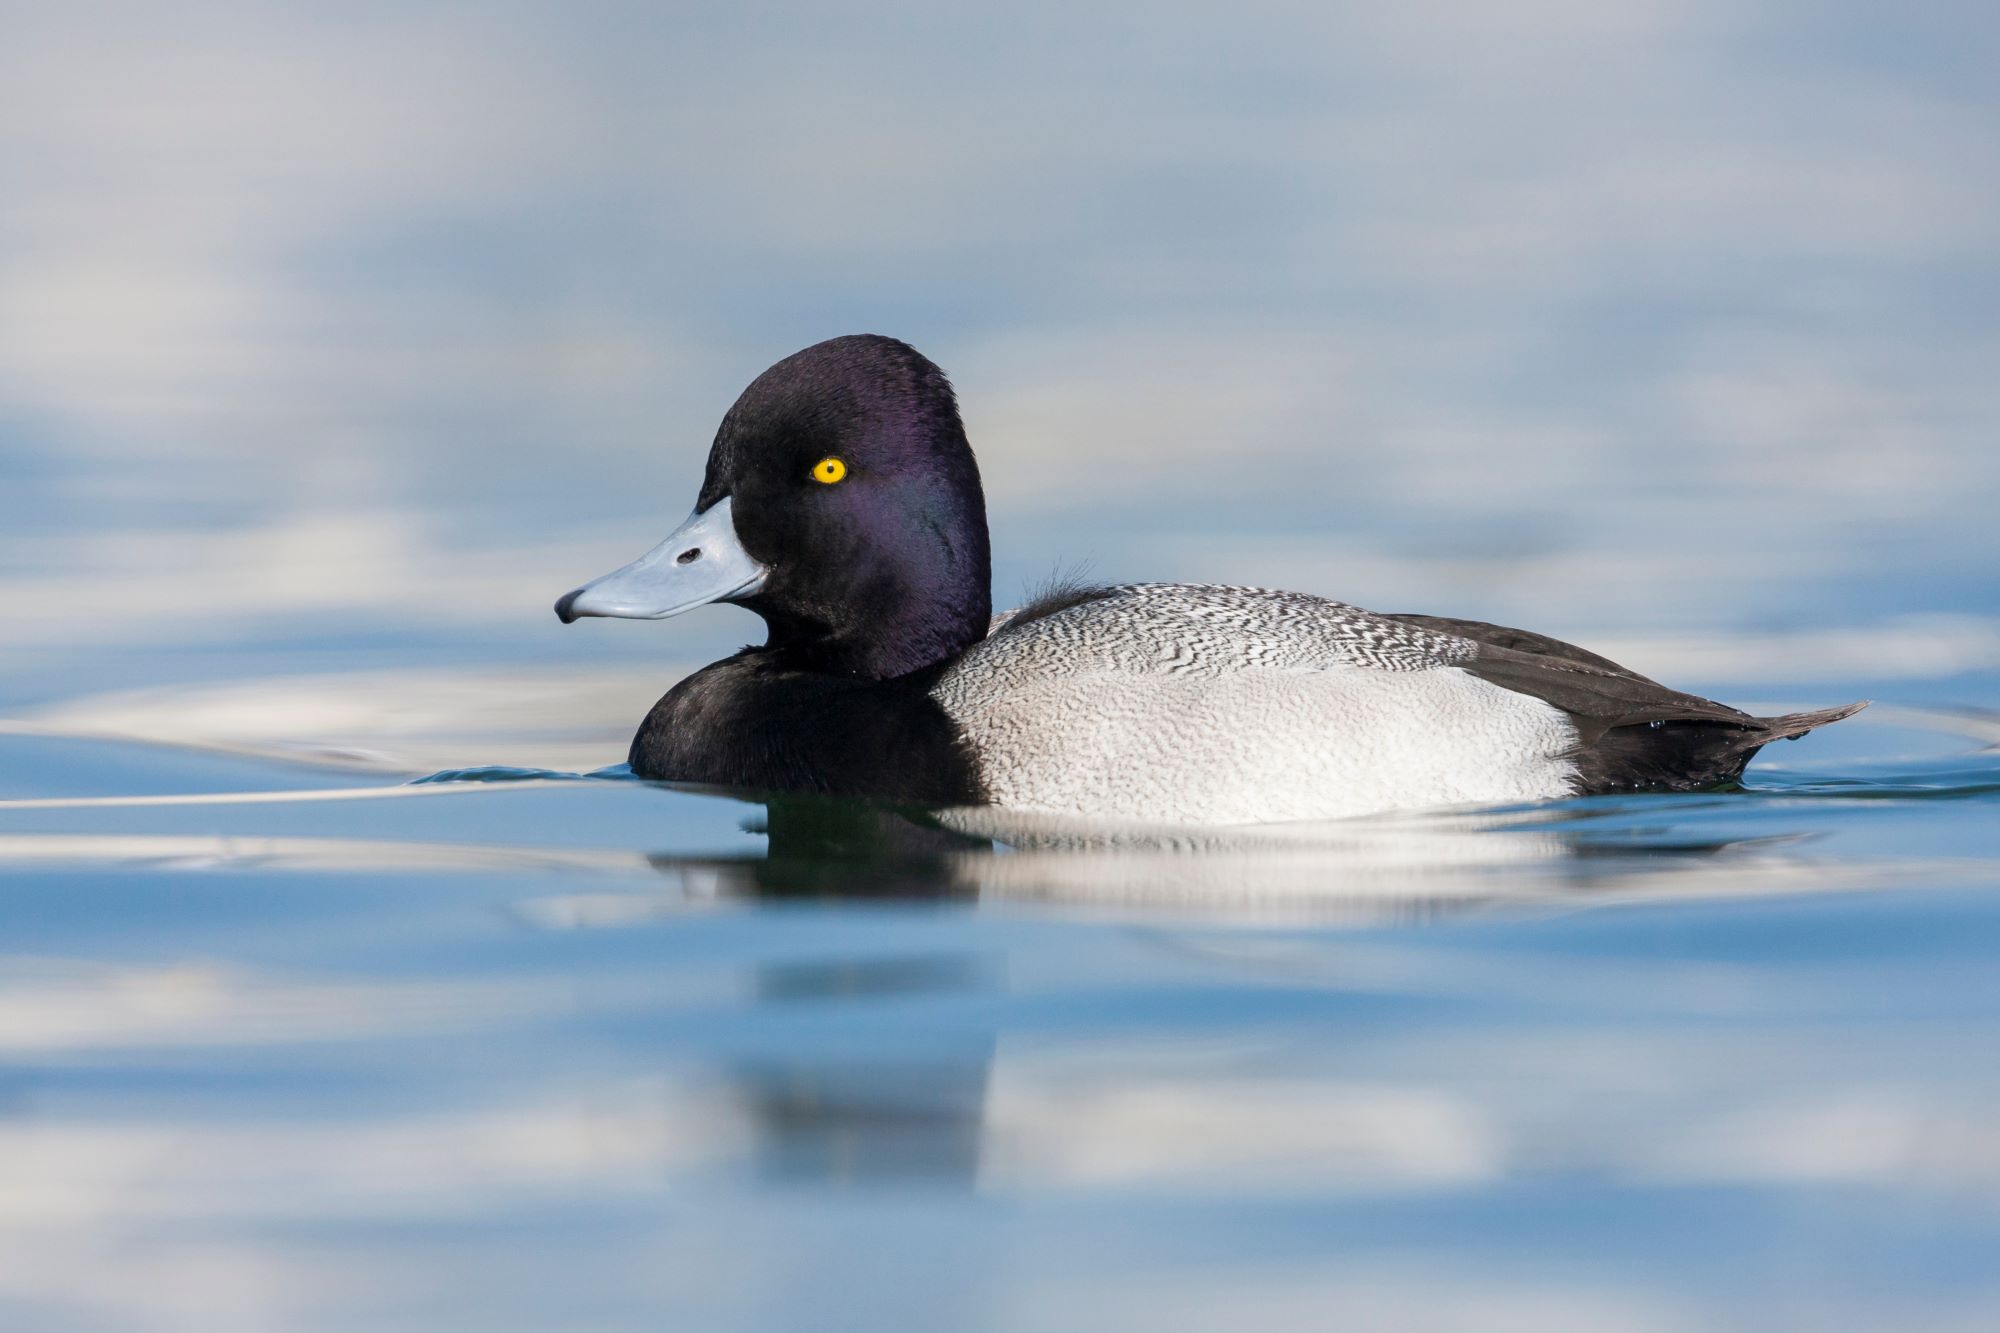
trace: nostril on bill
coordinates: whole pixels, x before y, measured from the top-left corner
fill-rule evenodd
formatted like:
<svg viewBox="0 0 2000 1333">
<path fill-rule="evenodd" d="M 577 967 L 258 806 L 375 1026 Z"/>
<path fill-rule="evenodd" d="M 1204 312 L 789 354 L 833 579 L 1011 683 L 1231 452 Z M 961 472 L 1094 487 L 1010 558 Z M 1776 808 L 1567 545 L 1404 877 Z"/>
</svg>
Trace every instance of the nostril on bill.
<svg viewBox="0 0 2000 1333">
<path fill-rule="evenodd" d="M 680 565 L 688 565 L 701 557 L 701 549 L 697 547 L 686 550 L 676 557 L 676 563 Z"/>
</svg>

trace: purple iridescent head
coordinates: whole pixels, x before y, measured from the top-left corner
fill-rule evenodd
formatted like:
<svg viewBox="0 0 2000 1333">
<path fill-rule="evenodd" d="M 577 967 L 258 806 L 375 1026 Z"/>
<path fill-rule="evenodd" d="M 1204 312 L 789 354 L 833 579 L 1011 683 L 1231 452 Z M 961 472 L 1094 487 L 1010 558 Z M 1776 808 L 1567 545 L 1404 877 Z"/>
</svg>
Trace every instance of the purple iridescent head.
<svg viewBox="0 0 2000 1333">
<path fill-rule="evenodd" d="M 563 597 L 556 609 L 566 622 L 589 614 L 658 619 L 709 601 L 735 601 L 766 619 L 770 645 L 802 668 L 881 678 L 899 676 L 952 658 L 983 635 L 990 615 L 990 562 L 982 489 L 951 387 L 940 369 L 905 343 L 877 335 L 853 335 L 821 342 L 779 362 L 754 380 L 725 416 L 713 443 L 695 511 L 686 524 L 641 560 Z"/>
</svg>

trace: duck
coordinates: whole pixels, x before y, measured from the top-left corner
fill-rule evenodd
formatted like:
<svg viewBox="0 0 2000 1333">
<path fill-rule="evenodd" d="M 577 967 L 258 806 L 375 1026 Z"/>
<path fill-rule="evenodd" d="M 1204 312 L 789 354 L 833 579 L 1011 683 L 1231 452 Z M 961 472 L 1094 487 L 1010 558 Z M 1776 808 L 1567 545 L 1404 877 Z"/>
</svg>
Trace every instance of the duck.
<svg viewBox="0 0 2000 1333">
<path fill-rule="evenodd" d="M 676 682 L 639 724 L 627 760 L 636 777 L 757 792 L 856 797 L 927 807 L 996 806 L 1018 811 L 1179 824 L 1265 824 L 1444 806 L 1488 806 L 1611 793 L 1701 791 L 1735 784 L 1760 747 L 1852 716 L 1864 703 L 1765 718 L 1670 688 L 1595 653 L 1545 635 L 1473 620 L 1368 610 L 1308 593 L 1206 583 L 1062 584 L 1001 617 L 992 615 L 989 537 L 980 473 L 947 375 L 905 341 L 863 333 L 824 340 L 777 362 L 752 381 L 720 421 L 690 516 L 639 559 L 562 595 L 554 609 L 565 625 L 586 617 L 661 620 L 713 602 L 743 607 L 763 619 L 767 638 Z"/>
</svg>

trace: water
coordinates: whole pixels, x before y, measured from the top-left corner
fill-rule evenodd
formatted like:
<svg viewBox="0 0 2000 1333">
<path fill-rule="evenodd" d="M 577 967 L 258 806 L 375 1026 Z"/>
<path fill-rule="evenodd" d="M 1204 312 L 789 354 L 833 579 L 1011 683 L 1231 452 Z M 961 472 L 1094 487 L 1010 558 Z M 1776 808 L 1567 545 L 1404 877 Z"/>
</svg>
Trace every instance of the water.
<svg viewBox="0 0 2000 1333">
<path fill-rule="evenodd" d="M 424 5 L 9 13 L 0 58 L 0 787 L 0 1328 L 78 1330 L 1485 1328 L 1550 1330 L 1991 1329 L 2000 1316 L 2000 469 L 1997 23 L 1970 4 L 1903 14 L 1694 2 L 1667 6 L 1157 7 L 1131 15 L 1016 6 L 1005 21 L 904 7 L 473 10 Z M 554 596 L 642 552 L 688 509 L 714 422 L 751 375 L 816 338 L 868 328 L 909 338 L 953 373 L 987 483 L 1002 605 L 1061 567 L 1103 578 L 1232 580 L 1529 627 L 1573 639 L 1675 685 L 1767 713 L 1875 699 L 1860 718 L 1764 752 L 1739 791 L 1440 812 L 1217 834 L 798 802 L 765 805 L 634 781 L 617 767 L 634 724 L 671 680 L 756 634 L 749 617 L 717 607 L 662 625 L 555 623 Z"/>
<path fill-rule="evenodd" d="M 1010 1327 L 1311 1324 L 1329 1307 L 1421 1327 L 1975 1327 L 1995 1309 L 2000 1015 L 2000 751 L 1962 733 L 1983 720 L 1924 717 L 1926 725 L 1832 730 L 1737 793 L 1593 800 L 1172 839 L 1075 827 L 1006 827 L 1012 850 L 906 813 L 824 801 L 761 806 L 604 775 L 482 768 L 411 783 L 364 771 L 52 734 L 8 736 L 0 829 L 7 1101 L 5 1302 L 32 1327 L 636 1327 Z"/>
</svg>

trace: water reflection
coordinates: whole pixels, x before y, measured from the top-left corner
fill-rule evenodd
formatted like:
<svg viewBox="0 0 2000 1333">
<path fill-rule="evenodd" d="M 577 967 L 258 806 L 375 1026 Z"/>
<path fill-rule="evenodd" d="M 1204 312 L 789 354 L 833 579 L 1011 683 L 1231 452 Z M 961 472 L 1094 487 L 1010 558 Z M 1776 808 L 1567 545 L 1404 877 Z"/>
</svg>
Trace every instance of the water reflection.
<svg viewBox="0 0 2000 1333">
<path fill-rule="evenodd" d="M 1509 1243 L 1516 1219 L 1548 1200 L 1522 1264 L 1552 1248 L 1614 1286 L 1638 1270 L 1579 1216 L 1632 1215 L 1728 1196 L 1674 1234 L 1724 1235 L 1742 1211 L 1839 1190 L 1956 1243 L 1990 1235 L 2000 1085 L 1975 1053 L 1992 1024 L 1991 909 L 1931 893 L 1938 885 L 2000 883 L 1990 856 L 1994 755 L 1965 729 L 1875 758 L 1767 771 L 1758 790 L 1234 829 L 1191 829 L 797 798 L 757 801 L 622 780 L 496 769 L 418 785 L 46 734 L 8 740 L 45 795 L 0 802 L 0 921 L 16 955 L 0 961 L 0 1054 L 9 1062 L 0 1137 L 0 1298 L 89 1315 L 106 1264 L 190 1268 L 181 1237 L 203 1234 L 207 1280 L 180 1289 L 187 1324 L 230 1323 L 220 1292 L 248 1293 L 238 1327 L 284 1327 L 299 1301 L 382 1314 L 366 1287 L 328 1295 L 327 1273 L 408 1265 L 454 1299 L 515 1284 L 474 1322 L 518 1327 L 530 1287 L 576 1300 L 638 1280 L 677 1309 L 732 1292 L 795 1328 L 885 1251 L 957 1275 L 916 1293 L 876 1282 L 882 1323 L 979 1324 L 991 1278 L 1012 1308 L 1150 1309 L 1174 1265 L 1072 1263 L 1063 1220 L 1086 1215 L 1241 1266 L 1191 1284 L 1189 1299 L 1272 1291 L 1270 1254 L 1312 1236 L 1310 1292 L 1345 1262 L 1371 1269 L 1385 1243 L 1438 1274 Z M 1530 1299 L 1465 1279 L 1449 1299 L 1573 1308 L 1569 1279 Z M 561 1236 L 636 1236 L 585 1282 Z M 1892 888 L 1924 895 L 1920 909 L 1830 890 Z M 1621 1298 L 1598 1310 L 1614 1326 L 1640 1308 Z M 1872 1216 L 1857 1237 L 1907 1234 Z"/>
<path fill-rule="evenodd" d="M 1914 882 L 1939 872 L 1933 860 L 1857 861 L 1817 855 L 1812 829 L 1723 833 L 1688 823 L 1703 811 L 1726 818 L 1750 798 L 1725 794 L 1714 797 L 1636 798 L 1465 812 L 1426 812 L 1317 823 L 1219 828 L 1120 823 L 983 808 L 927 810 L 817 797 L 743 798 L 753 810 L 743 827 L 768 839 L 763 855 L 720 856 L 657 852 L 645 858 L 673 887 L 656 895 L 585 893 L 537 900 L 523 910 L 545 926 L 616 925 L 718 901 L 872 901 L 949 902 L 1200 916 L 1245 922 L 1295 919 L 1384 924 L 1419 922 L 1491 907 L 1673 895 L 1751 895 Z"/>
<path fill-rule="evenodd" d="M 1401 1254 L 1427 1276 L 1392 1286 L 1398 1300 L 1569 1312 L 1624 1327 L 1645 1310 L 1645 1275 L 1736 1261 L 1746 1210 L 1770 1226 L 1836 1191 L 1856 1205 L 1827 1233 L 1861 1254 L 1879 1241 L 1948 1255 L 1989 1238 L 2000 1189 L 2000 1084 L 1978 1052 L 1992 1028 L 1991 895 L 1747 899 L 1764 890 L 2000 880 L 1990 865 L 1920 860 L 1991 811 L 1905 776 L 1898 799 L 1764 792 L 1254 830 L 1155 830 L 809 801 L 740 804 L 630 782 L 457 784 L 361 798 L 138 808 L 224 828 L 315 816 L 321 841 L 175 832 L 20 841 L 4 924 L 17 955 L 0 966 L 0 1049 L 10 1071 L 0 1131 L 0 1299 L 131 1326 L 157 1310 L 102 1294 L 104 1268 L 201 1272 L 174 1297 L 187 1326 L 286 1327 L 303 1303 L 379 1326 L 399 1298 L 338 1274 L 395 1271 L 496 1328 L 558 1324 L 604 1290 L 683 1308 L 744 1299 L 779 1327 L 810 1326 L 852 1275 L 896 1255 L 898 1279 L 869 1284 L 883 1324 L 978 1325 L 998 1289 L 1010 1310 L 1170 1313 L 1178 1265 L 1151 1246 L 1204 1257 L 1189 1299 L 1264 1293 L 1296 1265 L 1302 1294 Z M 344 861 L 334 831 L 419 815 L 433 837 L 454 816 L 544 838 L 591 806 L 625 809 L 627 844 L 677 818 L 761 827 L 764 847 L 617 861 L 359 838 Z M 1904 821 L 1911 839 L 1835 863 L 1812 837 L 1864 810 Z M 140 956 L 119 966 L 63 959 L 65 920 Z M 1642 1260 L 1604 1236 L 1603 1217 L 1663 1219 Z M 1466 1265 L 1494 1254 L 1540 1296 L 1496 1288 Z M 1104 1225 L 1133 1238 L 1123 1258 L 1088 1250 Z M 1572 908 L 1674 898 L 1673 914 Z M 1301 1294 L 1272 1306 L 1295 1323 L 1311 1303 Z M 906 1290 L 905 1268 L 954 1275 Z M 1554 1248 L 1565 1274 L 1530 1280 Z M 1257 929 L 1296 917 L 1341 928 Z M 1417 918 L 1454 929 L 1377 929 Z"/>
<path fill-rule="evenodd" d="M 1848 1093 L 1742 1123 L 1707 1120 L 1660 1133 L 1655 1152 L 1634 1157 L 1523 1095 L 1507 1061 L 1559 1066 L 1572 1088 L 1583 1075 L 1567 1054 L 1530 1042 L 1508 1055 L 1486 1050 L 1444 1085 L 1396 1060 L 1302 1068 L 1299 1037 L 1179 1036 L 1169 1046 L 1011 1036 L 993 1019 L 902 1030 L 887 1050 L 795 1043 L 788 1052 L 730 1062 L 728 1076 L 762 1178 L 797 1186 L 906 1186 L 1013 1194 L 1134 1188 L 1306 1195 L 1485 1189 L 1526 1170 L 1711 1171 L 1722 1158 L 1744 1164 L 1802 1133 L 1769 1161 L 1809 1161 L 1812 1179 L 1889 1170 L 1852 1126 L 1870 1124 L 1896 1141 L 1919 1132 L 1965 1133 L 1909 1106 L 1838 1111 Z M 1374 926 L 1448 919 L 1504 905 L 1574 905 L 1660 896 L 1749 895 L 1936 881 L 1938 865 L 1829 864 L 1801 833 L 1709 838 L 1679 822 L 1697 809 L 1726 810 L 1743 799 L 1717 796 L 1232 829 L 1154 828 L 987 810 L 926 811 L 811 798 L 772 800 L 749 823 L 769 837 L 765 857 L 649 857 L 673 891 L 537 900 L 533 915 L 544 924 L 623 927 L 684 912 L 691 902 L 953 902 L 1243 923 L 1304 919 Z M 1653 1015 L 1749 1011 L 1772 1004 L 1747 977 L 1705 967 L 1597 968 L 1437 961 L 1393 946 L 1163 930 L 1146 936 L 1154 961 L 1218 983 L 1317 998 L 1342 1010 L 1403 995 L 1493 1004 L 1564 1002 Z M 965 1001 L 999 1014 L 1020 984 L 996 957 L 953 948 L 760 964 L 753 975 L 755 1003 L 829 1022 L 858 1006 L 893 1014 Z M 1660 1099 L 1661 1084 L 1707 1056 L 1654 1044 L 1651 1052 L 1598 1050 L 1579 1057 L 1611 1096 Z M 1705 1075 L 1671 1100 L 1690 1107 L 1721 1101 L 1721 1089 Z M 1559 1150 L 1550 1134 L 1578 1133 Z"/>
<path fill-rule="evenodd" d="M 816 1050 L 740 1063 L 734 1070 L 747 1120 L 756 1127 L 759 1166 L 773 1180 L 822 1183 L 911 1182 L 969 1187 L 977 1177 L 987 1083 L 997 1045 L 993 1034 L 977 1031 L 942 1040 L 933 1038 L 896 1053 L 861 1056 Z M 1003 988 L 992 961 L 971 953 L 949 952 L 772 964 L 756 969 L 755 992 L 760 1005 L 805 1006 L 810 1012 L 886 999 L 923 1001 Z"/>
<path fill-rule="evenodd" d="M 742 612 L 692 617 L 670 633 L 558 633 L 545 602 L 551 570 L 609 567 L 687 486 L 726 397 L 777 353 L 856 327 L 908 335 L 954 372 L 982 456 L 1005 595 L 1080 557 L 1105 578 L 1222 578 L 1538 626 L 1721 698 L 1777 703 L 1872 695 L 1932 716 L 2000 689 L 1993 358 L 1993 6 L 1865 7 L 1440 5 L 1009 9 L 746 7 L 306 7 L 14 6 L 0 48 L 0 709 L 0 1327 L 96 1330 L 1035 1328 L 2000 1328 L 1994 718 L 1956 715 L 1983 755 L 1879 743 L 1882 717 L 1759 760 L 1762 792 L 1220 836 L 994 825 L 992 816 L 789 805 L 768 811 L 620 782 L 374 787 L 484 762 L 580 773 L 617 759 L 644 709 L 685 669 L 737 646 Z"/>
<path fill-rule="evenodd" d="M 971 1188 L 979 1176 L 985 1104 L 994 1048 L 990 1042 L 969 1042 L 962 1059 L 871 1062 L 798 1061 L 740 1067 L 736 1074 L 748 1123 L 754 1126 L 760 1168 L 770 1180 L 819 1184 L 919 1183 L 932 1187 Z"/>
<path fill-rule="evenodd" d="M 1845 1087 L 1782 1109 L 1768 1102 L 1795 1078 L 1839 1082 L 1831 1069 L 1785 1071 L 1735 1119 L 1713 1110 L 1764 1052 L 1754 1036 L 1733 1053 L 1628 1035 L 1567 1049 L 1536 1037 L 1393 1056 L 1381 1051 L 1328 1062 L 1313 1036 L 1278 1025 L 1252 1037 L 1230 1021 L 1206 1037 L 1179 1031 L 1169 1043 L 1007 1032 L 1020 961 L 950 949 L 759 965 L 753 985 L 758 1006 L 804 1010 L 816 1025 L 857 1006 L 879 1008 L 895 1038 L 864 1050 L 797 1042 L 789 1053 L 732 1062 L 729 1075 L 762 1178 L 795 1186 L 909 1186 L 1025 1197 L 1106 1190 L 1308 1197 L 1480 1192 L 1522 1175 L 1604 1171 L 1630 1177 L 1763 1179 L 1767 1162 L 1820 1179 L 1929 1179 L 1916 1161 L 1885 1163 L 1877 1147 L 1929 1132 L 1954 1136 L 1953 1160 L 1988 1152 L 1991 1136 L 1907 1100 L 1882 1106 Z M 1705 838 L 1673 817 L 1732 804 L 1725 796 L 1228 830 L 1111 826 L 992 810 L 921 811 L 794 797 L 763 806 L 767 857 L 649 859 L 678 889 L 640 903 L 614 894 L 560 913 L 564 925 L 624 925 L 685 910 L 689 897 L 757 902 L 958 902 L 1244 922 L 1307 919 L 1362 926 L 1440 920 L 1507 904 L 1577 905 L 1650 896 L 1746 895 L 1937 880 L 1938 866 L 1829 865 L 1801 834 Z M 1786 1001 L 1747 976 L 1705 966 L 1603 967 L 1431 959 L 1409 949 L 1344 940 L 1147 930 L 1148 966 L 1293 1001 L 1300 1013 L 1366 1014 L 1375 1004 L 1572 1005 L 1631 1016 L 1756 1012 Z M 1596 1086 L 1627 1123 L 1592 1127 L 1532 1092 L 1537 1077 Z M 960 1002 L 993 1016 L 961 1025 L 911 1023 L 912 1012 Z M 1630 1118 L 1638 1115 L 1653 1146 L 1635 1154 Z M 1458 1062 L 1453 1078 L 1435 1077 L 1436 1059 Z"/>
</svg>

